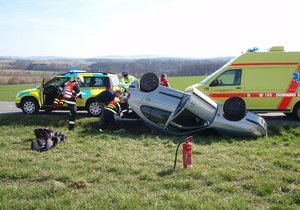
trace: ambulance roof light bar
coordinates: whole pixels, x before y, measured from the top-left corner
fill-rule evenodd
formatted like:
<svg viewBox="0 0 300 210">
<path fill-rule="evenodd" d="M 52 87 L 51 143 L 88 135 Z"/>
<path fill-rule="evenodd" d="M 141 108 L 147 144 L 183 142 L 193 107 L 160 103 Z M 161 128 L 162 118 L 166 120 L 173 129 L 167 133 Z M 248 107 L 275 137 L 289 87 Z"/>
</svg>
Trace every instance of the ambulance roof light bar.
<svg viewBox="0 0 300 210">
<path fill-rule="evenodd" d="M 67 73 L 74 74 L 87 72 L 84 70 L 80 70 L 75 69 L 71 70 Z"/>
</svg>

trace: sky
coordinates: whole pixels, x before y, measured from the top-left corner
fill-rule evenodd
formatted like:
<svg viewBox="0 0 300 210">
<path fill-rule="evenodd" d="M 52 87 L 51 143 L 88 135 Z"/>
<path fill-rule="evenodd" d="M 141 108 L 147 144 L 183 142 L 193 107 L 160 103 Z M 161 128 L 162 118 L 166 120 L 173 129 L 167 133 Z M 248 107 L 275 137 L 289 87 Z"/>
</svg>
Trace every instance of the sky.
<svg viewBox="0 0 300 210">
<path fill-rule="evenodd" d="M 300 14 L 300 0 L 294 0 L 148 0 L 4 0 L 0 0 L 0 56 L 55 56 L 85 58 L 116 55 L 122 56 L 151 55 L 166 57 L 208 58 L 217 57 L 236 56 L 252 47 L 258 47 L 262 52 L 273 46 L 284 46 L 287 51 L 300 51 L 300 30 L 299 26 Z"/>
</svg>

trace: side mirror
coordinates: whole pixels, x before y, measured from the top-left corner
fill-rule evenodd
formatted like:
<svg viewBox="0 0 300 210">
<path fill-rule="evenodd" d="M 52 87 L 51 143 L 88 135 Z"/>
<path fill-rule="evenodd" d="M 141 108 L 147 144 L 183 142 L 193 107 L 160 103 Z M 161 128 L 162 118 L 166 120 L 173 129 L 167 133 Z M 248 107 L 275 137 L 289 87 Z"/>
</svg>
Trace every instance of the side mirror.
<svg viewBox="0 0 300 210">
<path fill-rule="evenodd" d="M 38 89 L 40 88 L 40 84 L 35 84 L 35 88 Z"/>
</svg>

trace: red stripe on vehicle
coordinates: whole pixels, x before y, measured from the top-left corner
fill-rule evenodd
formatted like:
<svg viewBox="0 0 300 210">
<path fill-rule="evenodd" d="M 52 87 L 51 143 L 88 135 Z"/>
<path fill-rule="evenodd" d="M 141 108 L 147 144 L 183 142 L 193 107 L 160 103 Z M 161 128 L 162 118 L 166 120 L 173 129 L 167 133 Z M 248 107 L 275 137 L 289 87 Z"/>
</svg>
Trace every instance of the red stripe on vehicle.
<svg viewBox="0 0 300 210">
<path fill-rule="evenodd" d="M 294 97 L 283 97 L 277 108 L 278 109 L 286 109 L 290 104 L 293 98 Z M 299 88 L 299 83 L 297 81 L 293 80 L 291 80 L 291 81 L 286 92 L 289 93 L 293 93 L 297 92 L 298 86 Z"/>
<path fill-rule="evenodd" d="M 280 66 L 287 65 L 296 65 L 299 63 L 297 62 L 261 62 L 259 63 L 234 63 L 230 65 L 233 66 L 261 66 L 274 65 L 272 66 L 276 65 L 274 66 L 278 65 Z"/>
<path fill-rule="evenodd" d="M 222 98 L 237 97 L 247 97 L 247 94 L 245 93 L 212 93 L 210 94 L 206 94 L 210 97 L 215 98 Z"/>
</svg>

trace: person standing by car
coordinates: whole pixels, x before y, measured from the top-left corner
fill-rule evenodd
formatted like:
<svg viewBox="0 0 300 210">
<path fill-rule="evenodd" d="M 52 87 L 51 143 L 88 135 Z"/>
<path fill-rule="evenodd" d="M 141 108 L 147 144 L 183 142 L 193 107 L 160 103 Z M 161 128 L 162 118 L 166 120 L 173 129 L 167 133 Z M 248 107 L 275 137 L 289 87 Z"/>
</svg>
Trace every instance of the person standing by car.
<svg viewBox="0 0 300 210">
<path fill-rule="evenodd" d="M 167 78 L 167 75 L 166 74 L 162 74 L 160 80 L 160 85 L 167 87 L 170 87 L 169 82 Z"/>
<path fill-rule="evenodd" d="M 122 94 L 122 91 L 120 90 L 114 91 L 110 89 L 103 91 L 96 96 L 96 101 L 99 103 L 101 111 L 99 122 L 99 130 L 102 131 L 101 127 L 104 121 L 104 112 L 105 108 L 110 102 L 115 100 L 115 98 L 119 98 Z"/>
<path fill-rule="evenodd" d="M 123 77 L 120 81 L 119 88 L 120 86 L 120 88 L 123 92 L 127 92 L 131 83 L 132 82 L 138 80 L 133 76 L 128 74 L 128 72 L 122 72 Z"/>
<path fill-rule="evenodd" d="M 74 130 L 76 117 L 77 113 L 76 98 L 82 98 L 82 93 L 80 89 L 80 84 L 84 82 L 84 78 L 82 76 L 78 75 L 76 75 L 73 80 L 74 81 L 67 82 L 64 87 L 63 94 L 64 101 L 68 106 L 69 111 L 70 109 L 69 122 L 68 129 L 70 130 Z"/>
</svg>

